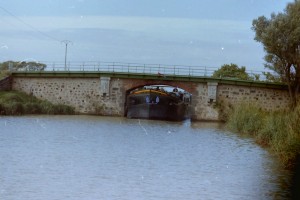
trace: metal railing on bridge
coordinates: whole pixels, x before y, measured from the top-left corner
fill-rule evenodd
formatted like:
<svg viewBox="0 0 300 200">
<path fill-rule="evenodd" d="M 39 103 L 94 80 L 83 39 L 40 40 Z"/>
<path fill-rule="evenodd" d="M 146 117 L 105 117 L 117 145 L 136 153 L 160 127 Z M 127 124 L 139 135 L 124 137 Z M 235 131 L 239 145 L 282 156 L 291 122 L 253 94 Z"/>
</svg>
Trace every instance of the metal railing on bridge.
<svg viewBox="0 0 300 200">
<path fill-rule="evenodd" d="M 46 71 L 88 71 L 111 72 L 135 73 L 142 74 L 152 74 L 171 75 L 175 75 L 198 76 L 212 76 L 213 72 L 218 68 L 208 68 L 204 66 L 195 66 L 173 65 L 151 64 L 130 63 L 114 62 L 76 62 L 68 63 L 66 67 L 63 63 L 52 63 L 42 62 L 47 64 Z"/>
<path fill-rule="evenodd" d="M 215 71 L 220 69 L 216 67 L 196 66 L 175 65 L 155 64 L 145 64 L 135 63 L 113 62 L 93 62 L 69 62 L 66 67 L 64 62 L 40 62 L 47 65 L 44 71 L 85 71 L 89 72 L 93 71 L 97 72 L 116 72 L 138 74 L 148 74 L 169 75 L 196 76 L 207 77 L 211 77 Z M 262 71 L 247 70 L 247 73 L 252 77 L 259 75 L 261 79 L 264 76 Z"/>
<path fill-rule="evenodd" d="M 87 62 L 68 62 L 66 66 L 64 62 L 39 62 L 47 65 L 44 71 L 57 71 L 61 72 L 68 71 L 72 72 L 76 71 L 85 72 L 102 72 L 119 73 L 142 74 L 152 74 L 164 76 L 179 76 L 202 77 L 211 77 L 215 71 L 219 69 L 215 67 L 197 66 L 174 65 L 154 64 L 127 63 L 121 62 L 93 62 L 91 61 Z M 262 71 L 246 70 L 249 76 L 254 80 L 266 80 L 265 74 L 266 73 Z M 30 69 L 22 68 L 21 70 L 19 69 L 18 71 L 32 71 Z"/>
</svg>

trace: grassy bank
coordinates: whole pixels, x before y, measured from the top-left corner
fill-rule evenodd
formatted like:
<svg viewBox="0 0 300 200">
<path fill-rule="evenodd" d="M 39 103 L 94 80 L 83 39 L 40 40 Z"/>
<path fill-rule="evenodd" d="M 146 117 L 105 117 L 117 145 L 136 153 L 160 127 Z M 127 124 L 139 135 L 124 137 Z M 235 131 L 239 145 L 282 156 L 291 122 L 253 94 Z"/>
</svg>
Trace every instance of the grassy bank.
<svg viewBox="0 0 300 200">
<path fill-rule="evenodd" d="M 229 115 L 227 123 L 227 127 L 232 131 L 253 136 L 257 143 L 266 147 L 270 148 L 279 158 L 287 168 L 293 167 L 295 165 L 297 157 L 300 155 L 300 104 L 293 110 L 285 110 L 273 112 L 269 112 L 263 111 L 257 106 L 252 104 L 247 103 L 243 103 L 236 106 Z"/>
<path fill-rule="evenodd" d="M 300 104 L 293 110 L 283 110 L 274 112 L 270 112 L 262 111 L 258 106 L 251 104 L 245 103 L 241 103 L 234 108 L 229 115 L 227 122 L 227 127 L 232 131 L 253 136 L 258 144 L 262 145 L 271 149 L 278 157 L 287 168 L 293 168 L 296 162 L 296 158 L 300 156 Z"/>
<path fill-rule="evenodd" d="M 227 122 L 227 126 L 231 131 L 252 136 L 256 141 L 259 144 L 270 149 L 282 162 L 285 167 L 291 169 L 293 172 L 293 176 L 291 182 L 291 199 L 300 199 L 300 104 L 293 110 L 288 109 L 275 112 L 268 112 L 262 111 L 258 106 L 245 103 L 235 106 L 228 116 Z"/>
<path fill-rule="evenodd" d="M 0 115 L 13 115 L 34 114 L 74 114 L 74 110 L 72 107 L 64 105 L 59 104 L 55 105 L 47 101 L 40 100 L 32 96 L 26 94 L 22 92 L 12 91 L 7 92 L 1 91 L 0 94 Z"/>
</svg>

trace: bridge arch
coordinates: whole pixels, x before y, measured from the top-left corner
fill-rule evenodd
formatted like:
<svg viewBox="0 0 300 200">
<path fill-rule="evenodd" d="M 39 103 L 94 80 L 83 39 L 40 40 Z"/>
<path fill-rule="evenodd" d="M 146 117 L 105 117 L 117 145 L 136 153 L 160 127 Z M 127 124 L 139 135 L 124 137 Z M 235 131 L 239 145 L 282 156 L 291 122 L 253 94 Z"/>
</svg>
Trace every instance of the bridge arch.
<svg viewBox="0 0 300 200">
<path fill-rule="evenodd" d="M 176 81 L 170 80 L 172 81 L 164 80 L 150 80 L 132 79 L 124 79 L 123 82 L 123 88 L 126 92 L 126 94 L 131 91 L 137 88 L 145 86 L 156 85 L 165 85 L 176 88 L 176 87 L 181 89 L 191 94 L 194 94 L 196 91 L 197 84 L 190 82 Z"/>
</svg>

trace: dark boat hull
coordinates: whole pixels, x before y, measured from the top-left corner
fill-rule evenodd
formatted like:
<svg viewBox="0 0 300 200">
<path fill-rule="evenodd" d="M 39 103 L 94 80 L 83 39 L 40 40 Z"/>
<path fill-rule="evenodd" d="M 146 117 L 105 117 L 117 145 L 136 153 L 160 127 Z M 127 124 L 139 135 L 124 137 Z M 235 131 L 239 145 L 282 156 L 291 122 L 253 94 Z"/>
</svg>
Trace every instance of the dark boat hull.
<svg viewBox="0 0 300 200">
<path fill-rule="evenodd" d="M 130 95 L 127 99 L 127 106 L 126 104 L 127 116 L 129 118 L 152 119 L 162 120 L 181 121 L 189 118 L 189 104 L 180 101 L 176 98 L 169 96 L 153 92 L 148 92 L 150 93 L 145 93 L 137 95 Z"/>
</svg>

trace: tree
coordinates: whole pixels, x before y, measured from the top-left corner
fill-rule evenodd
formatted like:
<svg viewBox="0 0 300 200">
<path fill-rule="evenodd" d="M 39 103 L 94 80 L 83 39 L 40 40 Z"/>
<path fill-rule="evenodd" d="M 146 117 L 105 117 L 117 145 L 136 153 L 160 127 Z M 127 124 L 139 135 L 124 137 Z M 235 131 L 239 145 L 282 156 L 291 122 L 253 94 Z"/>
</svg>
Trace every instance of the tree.
<svg viewBox="0 0 300 200">
<path fill-rule="evenodd" d="M 265 59 L 266 62 L 265 67 L 270 69 L 277 73 L 280 77 L 281 81 L 287 84 L 289 89 L 289 93 L 292 105 L 295 106 L 299 97 L 300 79 L 300 0 L 296 0 L 292 3 L 289 3 L 283 13 L 271 14 L 270 20 L 263 16 L 253 20 L 253 24 L 252 28 L 255 32 L 255 40 L 262 43 L 266 52 Z"/>
<path fill-rule="evenodd" d="M 46 67 L 46 64 L 35 62 L 24 62 L 26 61 L 19 62 L 11 61 L 7 61 L 0 64 L 0 71 L 44 71 Z"/>
<path fill-rule="evenodd" d="M 255 79 L 253 77 L 249 76 L 249 75 L 246 71 L 246 67 L 243 66 L 239 68 L 238 65 L 234 64 L 224 64 L 226 65 L 222 65 L 220 69 L 219 69 L 214 72 L 212 77 L 217 78 L 232 78 L 244 80 L 251 80 Z M 255 80 L 259 79 L 259 77 L 256 77 Z"/>
</svg>

